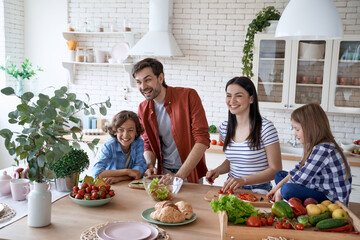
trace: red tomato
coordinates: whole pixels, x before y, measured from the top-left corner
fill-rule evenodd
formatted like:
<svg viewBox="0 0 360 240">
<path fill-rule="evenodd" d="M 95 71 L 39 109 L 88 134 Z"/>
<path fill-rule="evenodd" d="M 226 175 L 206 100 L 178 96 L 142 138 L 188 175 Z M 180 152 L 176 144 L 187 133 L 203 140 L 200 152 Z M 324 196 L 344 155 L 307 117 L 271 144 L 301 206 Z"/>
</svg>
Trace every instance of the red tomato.
<svg viewBox="0 0 360 240">
<path fill-rule="evenodd" d="M 98 191 L 98 188 L 96 186 L 92 186 L 92 190 Z"/>
<path fill-rule="evenodd" d="M 290 229 L 291 227 L 292 226 L 288 223 L 284 222 L 283 221 L 282 226 L 284 229 Z"/>
<path fill-rule="evenodd" d="M 78 194 L 76 194 L 75 198 L 78 199 L 82 199 L 84 197 L 82 195 Z"/>
<path fill-rule="evenodd" d="M 91 192 L 91 188 L 89 187 L 86 188 L 86 193 L 90 193 Z"/>
<path fill-rule="evenodd" d="M 79 188 L 78 186 L 74 186 L 73 188 L 73 192 L 76 193 L 78 192 Z"/>
<path fill-rule="evenodd" d="M 212 141 L 211 139 L 211 144 L 214 145 L 218 144 L 217 143 L 217 141 L 213 139 Z"/>
<path fill-rule="evenodd" d="M 98 196 L 97 192 L 93 192 L 91 196 L 91 199 L 97 199 L 98 197 Z"/>
<path fill-rule="evenodd" d="M 99 191 L 106 191 L 106 186 L 105 185 L 101 185 L 100 187 L 99 185 Z"/>
<path fill-rule="evenodd" d="M 266 218 L 262 217 L 260 219 L 261 222 L 261 226 L 266 226 L 267 225 L 267 221 Z"/>
<path fill-rule="evenodd" d="M 232 190 L 228 190 L 228 194 L 234 194 L 234 191 Z"/>
<path fill-rule="evenodd" d="M 82 196 L 84 196 L 85 192 L 85 190 L 83 189 L 81 189 L 78 191 L 78 195 L 79 194 Z"/>
<path fill-rule="evenodd" d="M 218 194 L 223 194 L 223 190 L 221 188 L 218 192 Z"/>
<path fill-rule="evenodd" d="M 267 218 L 267 225 L 272 226 L 274 223 L 274 218 L 271 216 Z"/>
<path fill-rule="evenodd" d="M 304 225 L 301 223 L 295 225 L 297 231 L 298 230 L 304 230 Z"/>
<path fill-rule="evenodd" d="M 261 222 L 259 218 L 255 216 L 251 216 L 247 219 L 246 224 L 249 227 L 259 227 L 261 226 Z"/>
<path fill-rule="evenodd" d="M 107 191 L 109 191 L 111 189 L 111 185 L 105 185 Z"/>
<path fill-rule="evenodd" d="M 114 196 L 115 195 L 114 190 L 110 190 L 109 193 L 110 196 Z"/>
<path fill-rule="evenodd" d="M 219 139 L 218 144 L 219 146 L 223 146 L 225 144 L 220 140 Z"/>
<path fill-rule="evenodd" d="M 275 227 L 277 229 L 283 229 L 282 222 L 281 221 L 277 221 Z"/>
</svg>

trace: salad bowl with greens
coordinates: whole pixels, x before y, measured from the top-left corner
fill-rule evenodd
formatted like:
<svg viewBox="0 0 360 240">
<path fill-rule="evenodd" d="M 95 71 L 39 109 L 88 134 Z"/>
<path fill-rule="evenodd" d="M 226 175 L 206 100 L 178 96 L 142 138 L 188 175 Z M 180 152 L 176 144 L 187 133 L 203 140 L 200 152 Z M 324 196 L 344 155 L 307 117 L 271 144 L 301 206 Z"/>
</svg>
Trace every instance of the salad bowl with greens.
<svg viewBox="0 0 360 240">
<path fill-rule="evenodd" d="M 180 178 L 171 176 L 159 175 L 153 175 L 151 176 L 143 177 L 143 179 L 142 179 L 145 189 L 149 195 L 153 200 L 158 201 L 171 200 L 179 191 L 184 181 Z M 164 177 L 163 181 L 160 180 Z"/>
</svg>

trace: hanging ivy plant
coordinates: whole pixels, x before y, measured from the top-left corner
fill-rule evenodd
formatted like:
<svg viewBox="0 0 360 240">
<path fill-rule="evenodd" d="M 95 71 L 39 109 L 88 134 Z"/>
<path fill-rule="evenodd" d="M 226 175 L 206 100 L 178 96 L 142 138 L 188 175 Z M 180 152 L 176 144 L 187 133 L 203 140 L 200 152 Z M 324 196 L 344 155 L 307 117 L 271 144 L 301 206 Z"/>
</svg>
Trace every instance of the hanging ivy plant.
<svg viewBox="0 0 360 240">
<path fill-rule="evenodd" d="M 256 14 L 256 18 L 250 23 L 248 28 L 243 49 L 243 53 L 242 62 L 243 65 L 242 70 L 242 74 L 250 78 L 253 76 L 252 68 L 253 66 L 253 53 L 254 41 L 254 37 L 256 33 L 260 32 L 267 27 L 270 26 L 270 20 L 279 20 L 281 15 L 279 11 L 273 6 L 269 6 L 264 8 Z"/>
</svg>

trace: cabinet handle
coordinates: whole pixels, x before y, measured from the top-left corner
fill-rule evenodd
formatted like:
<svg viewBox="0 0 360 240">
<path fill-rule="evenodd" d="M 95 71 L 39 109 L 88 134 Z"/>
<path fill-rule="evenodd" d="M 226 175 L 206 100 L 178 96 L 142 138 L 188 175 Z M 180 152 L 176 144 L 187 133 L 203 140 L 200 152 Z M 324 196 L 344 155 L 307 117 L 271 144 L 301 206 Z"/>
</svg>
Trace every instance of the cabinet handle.
<svg viewBox="0 0 360 240">
<path fill-rule="evenodd" d="M 285 109 L 287 106 L 287 104 L 284 104 Z"/>
<path fill-rule="evenodd" d="M 292 108 L 294 106 L 290 104 L 289 107 Z"/>
</svg>

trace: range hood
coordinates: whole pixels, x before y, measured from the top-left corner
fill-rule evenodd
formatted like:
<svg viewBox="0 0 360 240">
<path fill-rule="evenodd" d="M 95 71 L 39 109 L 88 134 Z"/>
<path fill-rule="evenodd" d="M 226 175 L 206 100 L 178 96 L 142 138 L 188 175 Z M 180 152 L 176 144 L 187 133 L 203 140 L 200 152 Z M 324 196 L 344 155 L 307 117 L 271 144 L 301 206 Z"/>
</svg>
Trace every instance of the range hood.
<svg viewBox="0 0 360 240">
<path fill-rule="evenodd" d="M 149 5 L 149 32 L 144 35 L 144 37 L 137 42 L 134 47 L 131 48 L 129 55 L 136 55 L 159 56 L 171 57 L 176 56 L 183 56 L 182 52 L 178 46 L 174 37 L 171 32 L 171 29 L 169 29 L 169 21 L 172 14 L 172 7 L 173 3 L 172 0 L 150 0 Z"/>
</svg>

